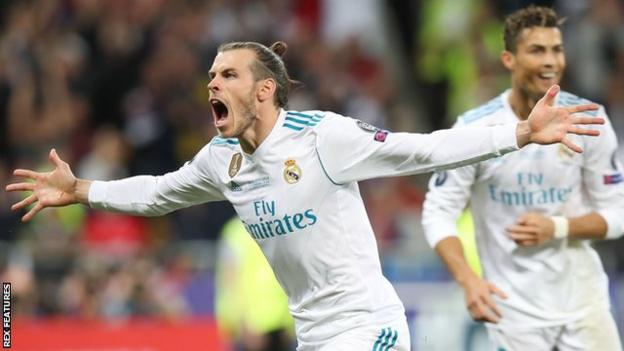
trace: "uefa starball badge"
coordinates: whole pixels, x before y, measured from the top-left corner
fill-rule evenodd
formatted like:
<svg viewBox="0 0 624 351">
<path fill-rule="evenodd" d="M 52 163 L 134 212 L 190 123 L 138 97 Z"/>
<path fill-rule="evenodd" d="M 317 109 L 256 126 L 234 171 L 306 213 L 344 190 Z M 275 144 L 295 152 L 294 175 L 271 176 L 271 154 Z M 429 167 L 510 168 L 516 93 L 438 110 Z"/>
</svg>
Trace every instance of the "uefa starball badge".
<svg viewBox="0 0 624 351">
<path fill-rule="evenodd" d="M 296 183 L 301 179 L 302 173 L 301 169 L 300 168 L 296 163 L 297 162 L 293 159 L 289 159 L 284 162 L 285 166 L 283 175 L 285 180 L 288 184 L 292 184 Z"/>
<path fill-rule="evenodd" d="M 232 157 L 229 165 L 228 172 L 228 173 L 231 179 L 232 178 L 237 174 L 241 167 L 242 161 L 242 154 L 240 153 L 235 153 Z"/>
<path fill-rule="evenodd" d="M 356 123 L 359 128 L 367 132 L 371 132 L 371 133 L 375 132 L 379 130 L 380 129 L 368 123 L 364 122 L 360 120 L 356 120 Z"/>
</svg>

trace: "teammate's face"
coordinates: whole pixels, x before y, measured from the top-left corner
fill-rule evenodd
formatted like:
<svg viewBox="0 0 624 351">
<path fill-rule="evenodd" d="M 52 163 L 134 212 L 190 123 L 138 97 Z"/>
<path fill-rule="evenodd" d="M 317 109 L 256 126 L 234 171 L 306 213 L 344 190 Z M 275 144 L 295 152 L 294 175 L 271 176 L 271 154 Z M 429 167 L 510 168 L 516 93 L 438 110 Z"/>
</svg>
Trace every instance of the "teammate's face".
<svg viewBox="0 0 624 351">
<path fill-rule="evenodd" d="M 534 27 L 524 29 L 520 34 L 517 43 L 516 53 L 505 52 L 503 55 L 503 62 L 507 68 L 511 71 L 512 77 L 512 81 L 514 88 L 520 89 L 528 95 L 536 100 L 540 98 L 545 94 L 549 87 L 560 82 L 566 64 L 561 33 L 558 28 L 548 27 Z"/>
<path fill-rule="evenodd" d="M 255 98 L 256 82 L 250 67 L 256 58 L 254 52 L 248 49 L 236 49 L 218 53 L 209 72 L 211 80 L 208 85 L 214 123 L 221 136 L 230 138 L 239 136 L 251 126 L 256 116 Z"/>
</svg>

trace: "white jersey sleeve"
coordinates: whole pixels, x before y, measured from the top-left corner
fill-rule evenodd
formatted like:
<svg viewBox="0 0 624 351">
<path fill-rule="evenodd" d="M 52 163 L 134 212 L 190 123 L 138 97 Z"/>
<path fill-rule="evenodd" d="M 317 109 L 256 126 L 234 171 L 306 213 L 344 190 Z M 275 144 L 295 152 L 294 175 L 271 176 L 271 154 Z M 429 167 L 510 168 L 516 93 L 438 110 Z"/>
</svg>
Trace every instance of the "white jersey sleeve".
<svg viewBox="0 0 624 351">
<path fill-rule="evenodd" d="M 433 248 L 444 238 L 457 235 L 456 223 L 462 212 L 466 207 L 471 195 L 471 187 L 475 179 L 477 166 L 475 164 L 451 170 L 438 172 L 433 175 L 429 182 L 429 187 L 423 207 L 422 222 L 426 239 L 430 246 Z"/>
<path fill-rule="evenodd" d="M 477 163 L 451 170 L 438 172 L 434 173 L 429 182 L 429 187 L 423 207 L 422 222 L 426 240 L 433 249 L 442 240 L 447 237 L 453 236 L 457 236 L 456 222 L 467 205 L 471 195 L 471 188 L 475 180 L 477 171 Z M 460 118 L 453 128 L 463 125 L 463 119 Z"/>
<path fill-rule="evenodd" d="M 617 137 L 609 121 L 606 117 L 606 124 L 600 127 L 601 135 L 595 138 L 586 138 L 584 163 L 582 168 L 584 189 L 588 196 L 590 206 L 606 220 L 608 226 L 607 238 L 616 238 L 622 235 L 624 231 L 624 189 L 623 168 L 617 157 Z M 606 113 L 602 107 L 598 112 L 599 116 L 606 116 Z"/>
<path fill-rule="evenodd" d="M 94 181 L 91 185 L 88 198 L 90 206 L 93 208 L 144 216 L 156 216 L 165 214 L 181 208 L 187 207 L 201 203 L 212 201 L 225 200 L 224 196 L 217 186 L 212 173 L 208 151 L 210 144 L 201 150 L 193 160 L 188 162 L 178 170 L 161 176 L 137 176 L 115 181 Z"/>
<path fill-rule="evenodd" d="M 493 127 L 452 129 L 436 131 L 430 134 L 406 133 L 392 133 L 381 130 L 352 118 L 333 114 L 319 125 L 316 144 L 318 155 L 329 178 L 335 183 L 340 184 L 373 178 L 405 175 L 454 168 L 498 156 L 518 149 L 516 138 L 516 124 L 512 123 Z"/>
</svg>

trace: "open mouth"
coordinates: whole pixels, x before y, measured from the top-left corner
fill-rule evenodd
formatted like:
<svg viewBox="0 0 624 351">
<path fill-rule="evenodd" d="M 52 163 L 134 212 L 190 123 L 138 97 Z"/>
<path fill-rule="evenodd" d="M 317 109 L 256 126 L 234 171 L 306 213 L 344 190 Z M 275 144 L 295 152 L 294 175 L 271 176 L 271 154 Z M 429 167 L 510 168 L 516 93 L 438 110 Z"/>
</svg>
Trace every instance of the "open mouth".
<svg viewBox="0 0 624 351">
<path fill-rule="evenodd" d="M 215 123 L 217 127 L 223 124 L 227 119 L 229 112 L 227 106 L 221 101 L 217 99 L 211 99 L 210 101 L 213 112 L 213 115 L 215 119 Z"/>
<path fill-rule="evenodd" d="M 557 77 L 557 76 L 556 72 L 543 72 L 545 73 L 540 73 L 539 76 L 542 79 L 553 79 Z"/>
</svg>

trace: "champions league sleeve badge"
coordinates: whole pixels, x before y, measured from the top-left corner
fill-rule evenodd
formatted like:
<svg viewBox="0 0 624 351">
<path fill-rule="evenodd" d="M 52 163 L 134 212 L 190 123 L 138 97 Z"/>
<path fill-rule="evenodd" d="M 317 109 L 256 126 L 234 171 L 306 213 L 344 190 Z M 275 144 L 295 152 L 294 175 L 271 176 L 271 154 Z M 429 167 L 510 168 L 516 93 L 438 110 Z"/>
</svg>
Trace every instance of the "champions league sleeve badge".
<svg viewBox="0 0 624 351">
<path fill-rule="evenodd" d="M 383 130 L 379 130 L 375 133 L 374 138 L 374 140 L 380 142 L 385 142 L 387 135 L 388 137 L 388 132 Z"/>
<path fill-rule="evenodd" d="M 382 130 L 368 123 L 364 122 L 360 120 L 356 120 L 356 123 L 358 127 L 366 132 L 373 133 L 375 133 L 373 139 L 378 142 L 385 142 L 387 136 L 388 136 L 389 132 L 384 130 Z"/>
<path fill-rule="evenodd" d="M 283 174 L 285 180 L 288 184 L 292 184 L 296 183 L 301 179 L 302 173 L 302 172 L 300 168 L 296 163 L 297 162 L 293 159 L 289 159 L 284 162 L 285 166 Z"/>
<path fill-rule="evenodd" d="M 229 165 L 228 172 L 228 173 L 231 179 L 232 178 L 237 174 L 241 167 L 242 161 L 242 154 L 240 153 L 236 153 L 234 154 L 233 154 Z"/>
</svg>

